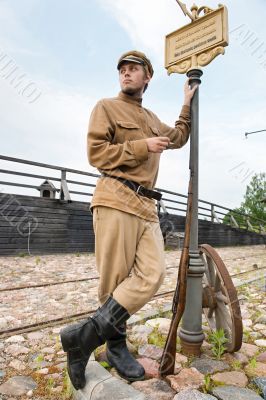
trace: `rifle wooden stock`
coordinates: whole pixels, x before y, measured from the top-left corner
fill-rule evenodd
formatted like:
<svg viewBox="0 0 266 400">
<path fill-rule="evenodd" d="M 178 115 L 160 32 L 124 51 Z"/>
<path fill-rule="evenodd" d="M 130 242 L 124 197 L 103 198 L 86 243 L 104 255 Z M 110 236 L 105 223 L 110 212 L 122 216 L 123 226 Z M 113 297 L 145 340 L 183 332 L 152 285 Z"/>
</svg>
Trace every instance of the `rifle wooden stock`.
<svg viewBox="0 0 266 400">
<path fill-rule="evenodd" d="M 173 313 L 170 327 L 164 349 L 159 370 L 161 376 L 169 375 L 174 373 L 176 347 L 177 329 L 185 309 L 187 281 L 187 273 L 189 261 L 189 250 L 190 234 L 192 215 L 192 203 L 193 199 L 192 188 L 192 174 L 191 172 L 190 177 L 188 192 L 187 207 L 184 242 L 180 260 L 177 283 L 172 306 L 172 311 Z"/>
</svg>

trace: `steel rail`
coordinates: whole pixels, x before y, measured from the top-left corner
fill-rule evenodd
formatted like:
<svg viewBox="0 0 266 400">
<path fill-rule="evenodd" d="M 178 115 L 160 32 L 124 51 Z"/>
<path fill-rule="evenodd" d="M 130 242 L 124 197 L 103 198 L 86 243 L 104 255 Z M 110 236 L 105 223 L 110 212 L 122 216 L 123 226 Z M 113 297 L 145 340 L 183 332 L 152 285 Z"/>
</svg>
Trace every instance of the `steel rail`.
<svg viewBox="0 0 266 400">
<path fill-rule="evenodd" d="M 74 280 L 68 280 L 53 282 L 47 282 L 42 284 L 38 284 L 18 286 L 11 287 L 5 288 L 0 288 L 0 293 L 3 292 L 21 290 L 27 289 L 31 289 L 43 287 L 54 286 L 64 284 L 81 282 L 93 280 L 98 280 L 100 276 L 92 276 L 92 277 L 76 279 Z M 249 273 L 249 272 L 261 270 L 266 268 L 266 267 L 261 267 L 259 268 L 255 268 L 238 273 L 230 276 L 233 277 L 240 275 Z M 236 258 L 232 259 L 226 259 L 223 261 L 230 261 L 247 258 L 252 257 L 254 257 L 255 254 L 249 256 Z M 177 266 L 168 266 L 170 267 L 166 267 L 166 270 L 177 268 Z"/>
<path fill-rule="evenodd" d="M 89 316 L 97 311 L 97 309 L 93 309 L 88 311 L 75 314 L 46 321 L 41 321 L 36 323 L 14 328 L 10 328 L 5 330 L 0 330 L 0 340 L 14 335 L 20 335 L 18 334 L 33 332 L 42 329 L 55 326 L 62 325 L 69 322 L 73 320 L 78 320 Z M 173 293 L 173 290 L 168 291 L 156 294 L 153 297 L 150 301 L 151 301 L 157 298 L 164 297 Z"/>
</svg>

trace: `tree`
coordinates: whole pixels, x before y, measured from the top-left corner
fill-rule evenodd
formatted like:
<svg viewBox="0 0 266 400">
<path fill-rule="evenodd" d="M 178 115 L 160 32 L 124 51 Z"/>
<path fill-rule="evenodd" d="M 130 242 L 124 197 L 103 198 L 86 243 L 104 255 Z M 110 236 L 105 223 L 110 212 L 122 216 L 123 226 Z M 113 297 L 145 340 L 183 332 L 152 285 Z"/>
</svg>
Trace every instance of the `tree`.
<svg viewBox="0 0 266 400">
<path fill-rule="evenodd" d="M 240 207 L 234 209 L 233 212 L 229 212 L 224 218 L 223 222 L 228 224 L 230 221 L 230 215 L 233 215 L 237 223 L 241 226 L 246 225 L 245 217 L 238 214 L 238 213 L 247 214 L 254 218 L 257 218 L 266 222 L 266 173 L 260 173 L 254 175 L 251 179 L 250 183 L 247 185 L 246 192 L 244 196 L 244 201 L 242 202 Z"/>
<path fill-rule="evenodd" d="M 235 208 L 231 211 L 226 214 L 223 219 L 223 223 L 227 224 L 231 224 L 231 216 L 233 217 L 239 226 L 245 228 L 246 226 L 246 219 L 244 215 L 241 214 L 245 214 L 245 211 L 241 205 L 239 208 Z"/>
<path fill-rule="evenodd" d="M 245 212 L 249 214 L 253 217 L 261 219 L 266 221 L 266 209 L 265 204 L 266 206 L 266 173 L 260 173 L 254 175 L 251 180 L 249 185 L 247 187 L 246 192 L 244 198 L 244 202 L 242 202 L 241 207 Z"/>
</svg>

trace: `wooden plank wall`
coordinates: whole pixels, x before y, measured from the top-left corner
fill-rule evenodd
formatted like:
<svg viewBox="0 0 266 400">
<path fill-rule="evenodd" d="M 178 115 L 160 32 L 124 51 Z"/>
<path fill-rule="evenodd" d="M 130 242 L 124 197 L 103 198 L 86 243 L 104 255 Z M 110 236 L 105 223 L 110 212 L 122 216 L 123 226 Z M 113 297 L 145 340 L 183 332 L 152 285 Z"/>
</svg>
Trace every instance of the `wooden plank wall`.
<svg viewBox="0 0 266 400">
<path fill-rule="evenodd" d="M 34 255 L 65 252 L 94 252 L 94 237 L 92 220 L 92 216 L 89 209 L 89 203 L 75 201 L 70 203 L 54 199 L 49 199 L 18 195 L 0 194 L 0 255 L 19 255 L 28 254 L 28 242 L 30 253 Z M 199 243 L 208 243 L 214 246 L 227 246 L 257 244 L 264 244 L 266 237 L 258 234 L 249 232 L 219 224 L 213 224 L 207 221 L 199 221 Z M 184 217 L 173 215 L 165 216 L 161 214 L 160 218 L 162 230 L 165 233 L 171 230 L 182 232 L 184 231 Z"/>
<path fill-rule="evenodd" d="M 55 199 L 49 199 L 26 196 L 15 195 L 4 195 L 0 194 L 0 255 L 28 254 L 28 246 L 29 224 L 31 232 L 29 240 L 29 246 L 31 254 L 42 254 L 66 252 L 73 252 L 75 253 L 87 251 L 94 252 L 94 237 L 92 221 L 92 216 L 90 212 L 88 203 L 80 202 L 73 202 L 69 203 Z"/>
<path fill-rule="evenodd" d="M 203 220 L 198 220 L 199 232 L 199 244 L 209 244 L 214 247 L 246 245 L 266 244 L 266 235 L 259 234 L 245 230 L 231 227 L 223 224 L 215 223 Z M 185 217 L 174 215 L 165 216 L 161 215 L 160 218 L 162 231 L 164 235 L 168 232 L 172 230 L 179 232 L 184 232 L 185 226 Z"/>
</svg>

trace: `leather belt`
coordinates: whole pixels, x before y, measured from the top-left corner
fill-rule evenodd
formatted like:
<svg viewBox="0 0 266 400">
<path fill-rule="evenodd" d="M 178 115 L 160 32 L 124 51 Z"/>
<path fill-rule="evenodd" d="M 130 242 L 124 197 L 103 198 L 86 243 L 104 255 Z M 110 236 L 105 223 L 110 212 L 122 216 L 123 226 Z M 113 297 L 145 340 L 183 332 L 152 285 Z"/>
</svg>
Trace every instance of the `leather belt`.
<svg viewBox="0 0 266 400">
<path fill-rule="evenodd" d="M 109 174 L 102 173 L 101 176 L 106 177 L 112 178 L 117 180 L 121 182 L 132 190 L 137 194 L 148 198 L 153 199 L 160 201 L 162 197 L 162 194 L 159 192 L 148 189 L 141 185 L 140 185 L 136 182 L 122 178 L 108 175 Z"/>
</svg>

